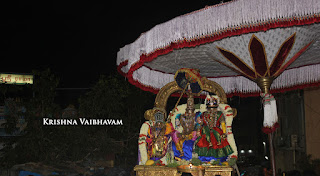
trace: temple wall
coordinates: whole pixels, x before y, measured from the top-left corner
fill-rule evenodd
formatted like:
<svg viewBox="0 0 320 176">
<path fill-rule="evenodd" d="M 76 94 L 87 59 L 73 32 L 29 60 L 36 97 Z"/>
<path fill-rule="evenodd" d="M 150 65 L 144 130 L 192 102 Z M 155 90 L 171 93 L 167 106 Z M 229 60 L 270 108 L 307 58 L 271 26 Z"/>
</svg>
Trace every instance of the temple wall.
<svg viewBox="0 0 320 176">
<path fill-rule="evenodd" d="M 305 116 L 305 121 L 306 141 L 306 150 L 307 154 L 311 154 L 313 159 L 318 158 L 320 158 L 320 88 L 316 88 L 318 89 L 309 89 L 305 90 L 304 95 Z"/>
<path fill-rule="evenodd" d="M 292 91 L 278 94 L 276 95 L 278 115 L 279 119 L 280 128 L 275 132 L 274 137 L 275 156 L 277 169 L 279 169 L 282 171 L 288 171 L 292 170 L 297 169 L 298 165 L 298 161 L 304 156 L 306 150 L 305 137 L 304 108 L 304 104 L 303 91 L 298 90 Z M 292 139 L 295 135 L 297 141 L 293 143 Z"/>
</svg>

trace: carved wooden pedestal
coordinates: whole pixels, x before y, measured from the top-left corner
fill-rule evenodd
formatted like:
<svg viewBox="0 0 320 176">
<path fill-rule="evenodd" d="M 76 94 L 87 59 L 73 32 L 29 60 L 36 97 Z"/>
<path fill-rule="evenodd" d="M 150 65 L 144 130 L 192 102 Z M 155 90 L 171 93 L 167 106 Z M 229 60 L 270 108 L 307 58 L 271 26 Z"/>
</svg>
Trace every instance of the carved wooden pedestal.
<svg viewBox="0 0 320 176">
<path fill-rule="evenodd" d="M 233 168 L 232 167 L 220 166 L 207 166 L 209 167 L 205 167 L 205 175 L 203 176 L 231 176 L 231 174 L 233 170 Z"/>
<path fill-rule="evenodd" d="M 165 175 L 174 176 L 179 176 L 182 174 L 178 172 L 176 168 L 167 167 L 163 166 L 149 166 L 137 165 L 136 167 L 135 165 L 134 171 L 136 171 L 136 175 L 139 176 L 161 176 Z M 200 174 L 192 174 L 195 176 L 231 176 L 231 174 L 233 170 L 231 167 L 217 166 L 206 166 L 205 169 L 204 175 L 199 173 Z"/>
<path fill-rule="evenodd" d="M 139 176 L 162 176 L 166 175 L 171 176 L 179 176 L 177 169 L 174 167 L 156 166 L 150 166 L 136 165 L 134 169 L 135 172 L 136 170 L 136 175 Z"/>
</svg>

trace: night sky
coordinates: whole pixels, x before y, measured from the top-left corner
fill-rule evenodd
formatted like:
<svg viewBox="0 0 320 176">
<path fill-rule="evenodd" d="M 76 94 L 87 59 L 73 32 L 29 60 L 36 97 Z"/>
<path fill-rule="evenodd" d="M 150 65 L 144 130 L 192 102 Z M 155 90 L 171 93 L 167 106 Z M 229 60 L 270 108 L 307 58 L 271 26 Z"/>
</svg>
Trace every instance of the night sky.
<svg viewBox="0 0 320 176">
<path fill-rule="evenodd" d="M 100 74 L 108 74 L 116 72 L 116 59 L 117 53 L 121 47 L 132 42 L 139 37 L 140 34 L 149 30 L 156 25 L 167 21 L 177 16 L 203 8 L 207 5 L 217 4 L 221 0 L 207 1 L 177 1 L 154 1 L 107 1 L 100 3 L 93 1 L 10 1 L 11 4 L 4 4 L 0 5 L 1 10 L 1 39 L 0 55 L 1 61 L 0 73 L 30 73 L 35 69 L 42 70 L 48 68 L 61 79 L 59 87 L 90 87 L 96 82 Z"/>
<path fill-rule="evenodd" d="M 212 5 L 222 2 L 218 0 L 178 1 L 104 1 L 100 4 L 95 1 L 50 1 L 46 0 L 40 1 L 31 1 L 21 0 L 19 1 L 10 1 L 10 4 L 0 4 L 0 27 L 1 31 L 0 44 L 0 73 L 30 73 L 34 70 L 43 70 L 49 67 L 52 72 L 60 78 L 60 83 L 59 88 L 87 88 L 92 86 L 98 79 L 101 74 L 109 74 L 116 73 L 116 61 L 117 53 L 120 48 L 135 41 L 140 35 L 140 34 L 149 30 L 156 25 L 167 21 L 175 17 L 203 8 L 208 5 Z M 59 100 L 63 107 L 67 107 L 70 102 L 75 105 L 79 92 L 74 95 L 70 95 L 72 100 L 62 98 L 61 94 Z M 69 94 L 74 90 L 70 90 L 65 93 Z"/>
</svg>

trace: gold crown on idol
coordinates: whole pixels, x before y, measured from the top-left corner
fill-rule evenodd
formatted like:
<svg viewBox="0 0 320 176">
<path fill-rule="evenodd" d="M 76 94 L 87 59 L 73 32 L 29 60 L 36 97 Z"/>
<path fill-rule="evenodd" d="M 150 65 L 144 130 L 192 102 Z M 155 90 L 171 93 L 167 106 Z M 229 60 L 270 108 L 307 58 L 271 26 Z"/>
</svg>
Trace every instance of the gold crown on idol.
<svg viewBox="0 0 320 176">
<path fill-rule="evenodd" d="M 192 93 L 188 93 L 187 105 L 186 109 L 186 113 L 194 113 L 195 109 L 194 102 L 194 98 Z"/>
<path fill-rule="evenodd" d="M 158 112 L 155 112 L 154 116 L 155 122 L 164 122 L 164 114 L 160 111 L 156 111 Z"/>
</svg>

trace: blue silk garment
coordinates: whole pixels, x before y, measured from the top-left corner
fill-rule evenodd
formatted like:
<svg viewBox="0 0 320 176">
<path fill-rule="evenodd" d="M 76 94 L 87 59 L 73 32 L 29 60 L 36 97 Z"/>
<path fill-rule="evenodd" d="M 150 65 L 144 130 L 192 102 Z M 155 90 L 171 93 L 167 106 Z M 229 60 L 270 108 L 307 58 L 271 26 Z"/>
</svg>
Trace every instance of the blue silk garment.
<svg viewBox="0 0 320 176">
<path fill-rule="evenodd" d="M 183 146 L 184 156 L 180 157 L 180 152 L 177 150 L 175 145 L 173 141 L 172 144 L 172 148 L 174 152 L 174 156 L 177 157 L 182 158 L 180 159 L 191 160 L 192 158 L 192 153 L 194 141 L 190 140 L 186 140 L 185 142 L 184 140 Z M 227 157 L 217 158 L 213 157 L 199 156 L 199 158 L 198 159 L 203 162 L 208 162 L 214 159 L 215 160 L 220 160 L 220 162 L 223 162 L 227 160 Z"/>
<path fill-rule="evenodd" d="M 180 156 L 180 152 L 177 150 L 175 145 L 173 141 L 172 143 L 172 148 L 174 152 L 174 156 L 177 157 L 181 158 L 182 159 L 188 160 L 192 159 L 192 153 L 194 141 L 190 140 L 186 140 L 185 142 L 184 140 L 183 146 L 184 156 L 180 157 L 178 156 Z"/>
</svg>

